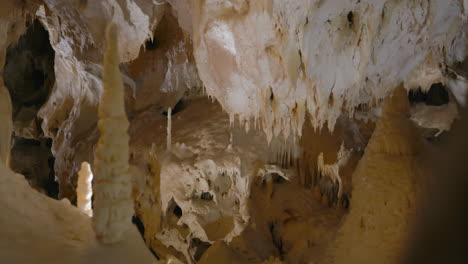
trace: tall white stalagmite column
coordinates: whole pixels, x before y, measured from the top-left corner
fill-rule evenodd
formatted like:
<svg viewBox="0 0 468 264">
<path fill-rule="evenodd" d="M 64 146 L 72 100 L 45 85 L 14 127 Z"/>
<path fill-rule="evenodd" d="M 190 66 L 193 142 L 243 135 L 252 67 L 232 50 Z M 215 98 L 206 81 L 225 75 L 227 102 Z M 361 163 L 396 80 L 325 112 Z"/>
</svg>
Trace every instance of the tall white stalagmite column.
<svg viewBox="0 0 468 264">
<path fill-rule="evenodd" d="M 114 243 L 122 240 L 126 232 L 131 226 L 131 218 L 134 212 L 131 196 L 132 189 L 128 163 L 129 155 L 129 137 L 127 132 L 129 125 L 125 112 L 124 99 L 124 88 L 119 67 L 117 28 L 115 24 L 110 24 L 107 29 L 107 46 L 104 61 L 104 73 L 103 78 L 104 88 L 99 107 L 99 119 L 98 126 L 100 133 L 100 137 L 96 151 L 93 186 L 94 198 L 94 215 L 93 219 L 95 232 L 102 243 Z"/>
</svg>

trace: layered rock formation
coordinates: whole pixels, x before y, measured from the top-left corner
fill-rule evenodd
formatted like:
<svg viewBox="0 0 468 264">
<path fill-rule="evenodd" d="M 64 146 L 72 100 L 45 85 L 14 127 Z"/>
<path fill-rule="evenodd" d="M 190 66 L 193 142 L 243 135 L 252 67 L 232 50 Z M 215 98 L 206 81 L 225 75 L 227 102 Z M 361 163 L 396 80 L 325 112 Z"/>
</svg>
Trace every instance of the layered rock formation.
<svg viewBox="0 0 468 264">
<path fill-rule="evenodd" d="M 461 126 L 457 119 L 466 102 L 468 71 L 466 61 L 468 2 L 459 0 L 398 1 L 280 0 L 98 0 L 4 0 L 0 7 L 0 143 L 0 262 L 10 263 L 308 263 L 402 263 L 411 259 L 421 259 L 425 226 L 440 230 L 442 221 L 426 221 L 425 216 L 435 217 L 426 203 L 432 195 L 448 195 L 434 187 L 437 177 L 447 179 L 446 188 L 453 188 L 454 179 L 428 161 L 462 155 L 453 142 L 461 137 L 451 126 Z M 455 205 L 442 212 L 448 217 L 457 218 Z M 464 162 L 459 156 L 453 166 Z"/>
</svg>

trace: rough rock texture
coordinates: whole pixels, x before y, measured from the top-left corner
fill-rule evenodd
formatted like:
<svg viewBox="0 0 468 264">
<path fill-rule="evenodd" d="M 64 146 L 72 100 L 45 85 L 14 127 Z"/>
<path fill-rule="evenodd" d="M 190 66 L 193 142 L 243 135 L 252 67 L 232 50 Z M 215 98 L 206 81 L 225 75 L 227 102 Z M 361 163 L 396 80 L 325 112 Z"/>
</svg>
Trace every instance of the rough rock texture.
<svg viewBox="0 0 468 264">
<path fill-rule="evenodd" d="M 28 139 L 20 137 L 14 137 L 11 152 L 9 166 L 15 172 L 21 174 L 26 178 L 31 186 L 38 191 L 48 195 L 49 197 L 58 198 L 59 185 L 55 182 L 54 163 L 54 158 L 50 150 L 52 141 L 50 140 L 38 139 L 40 140 L 32 139 Z"/>
<path fill-rule="evenodd" d="M 25 175 L 31 185 L 38 190 L 47 194 L 52 197 L 57 197 L 58 188 L 56 187 L 54 169 L 54 158 L 51 152 L 52 139 L 45 138 L 41 129 L 41 120 L 37 115 L 38 111 L 47 100 L 54 82 L 54 52 L 49 41 L 48 33 L 38 20 L 30 18 L 25 22 L 27 29 L 21 37 L 10 45 L 7 50 L 4 68 L 2 75 L 5 84 L 11 97 L 12 105 L 5 101 L 3 107 L 12 107 L 7 111 L 10 115 L 9 119 L 13 118 L 13 125 L 7 120 L 4 127 L 8 134 L 9 139 L 12 143 L 9 164 L 14 171 Z M 9 95 L 4 93 L 3 100 L 9 100 Z M 13 127 L 13 131 L 9 130 Z"/>
<path fill-rule="evenodd" d="M 3 73 L 7 51 L 7 47 L 12 43 L 18 40 L 21 34 L 23 34 L 25 30 L 25 12 L 17 1 L 11 0 L 7 0 L 2 3 L 2 7 L 0 9 L 0 34 L 1 38 L 0 43 L 0 73 Z M 11 136 L 13 129 L 12 118 L 12 107 L 11 98 L 7 88 L 4 85 L 3 74 L 1 74 L 0 81 L 0 116 L 3 121 L 0 131 L 0 159 L 3 161 L 7 161 L 9 156 L 9 152 L 11 141 Z"/>
<path fill-rule="evenodd" d="M 194 238 L 207 242 L 224 240 L 228 241 L 242 232 L 249 219 L 249 214 L 247 205 L 251 185 L 257 174 L 257 170 L 268 164 L 268 146 L 265 136 L 258 129 L 247 132 L 237 126 L 230 130 L 228 115 L 221 110 L 220 105 L 201 98 L 186 101 L 183 110 L 172 116 L 172 144 L 170 152 L 166 148 L 166 138 L 159 135 L 166 135 L 167 117 L 157 112 L 151 111 L 144 112 L 133 119 L 130 131 L 131 139 L 131 163 L 134 167 L 137 201 L 137 212 L 145 226 L 145 238 L 148 244 L 159 253 L 161 241 L 170 240 L 167 236 L 175 236 L 175 245 L 185 244 L 184 254 L 188 256 L 189 246 Z M 142 135 L 139 131 L 153 129 L 153 133 Z M 162 219 L 156 222 L 151 219 Z M 153 147 L 147 143 L 152 141 Z M 196 125 L 196 130 L 190 129 Z M 147 173 L 149 167 L 151 174 Z"/>
<path fill-rule="evenodd" d="M 428 163 L 418 155 L 432 149 L 457 154 L 456 150 L 446 147 L 462 105 L 466 104 L 468 3 L 460 0 L 395 1 L 377 0 L 151 0 L 4 0 L 0 7 L 0 161 L 0 263 L 149 263 L 158 261 L 164 263 L 401 263 L 412 234 L 419 236 L 425 231 L 412 232 L 413 222 L 429 211 L 420 206 L 420 190 L 433 194 L 427 187 L 431 174 L 420 168 Z M 82 162 L 88 162 L 96 177 L 93 182 L 94 196 L 77 197 L 77 176 Z M 93 206 L 95 214 L 92 220 L 67 202 L 49 199 L 46 195 Z M 109 24 L 115 24 L 115 40 L 106 39 L 103 33 Z M 102 64 L 106 46 L 113 46 L 112 63 Z M 59 194 L 52 192 L 51 178 L 59 183 Z M 451 179 L 449 175 L 435 169 L 436 176 Z M 14 173 L 2 164 L 8 160 L 11 168 L 23 176 Z"/>
<path fill-rule="evenodd" d="M 451 65 L 464 60 L 463 48 L 466 44 L 464 25 L 464 2 L 456 0 L 450 1 L 434 0 L 421 2 L 407 1 L 390 2 L 386 1 L 341 1 L 337 0 L 319 1 L 214 1 L 192 1 L 193 33 L 195 57 L 200 75 L 208 94 L 213 95 L 232 116 L 238 115 L 240 119 L 259 118 L 267 134 L 283 132 L 286 137 L 290 132 L 300 134 L 305 111 L 309 112 L 313 127 L 321 127 L 328 120 L 328 127 L 332 128 L 343 110 L 351 112 L 360 104 L 371 104 L 389 94 L 391 90 L 402 82 L 409 88 L 420 86 L 427 90 L 432 83 L 439 81 L 446 82 L 449 78 L 444 75 L 444 65 Z"/>
<path fill-rule="evenodd" d="M 468 234 L 464 226 L 468 219 L 466 197 L 466 188 L 468 184 L 468 178 L 466 177 L 468 142 L 464 139 L 468 131 L 468 109 L 464 108 L 461 112 L 461 118 L 455 122 L 450 134 L 442 138 L 439 145 L 428 150 L 422 159 L 425 163 L 424 174 L 431 179 L 431 184 L 425 187 L 429 190 L 424 193 L 423 205 L 417 210 L 421 212 L 413 224 L 413 228 L 408 245 L 405 250 L 404 263 L 438 263 L 442 262 L 459 263 L 467 262 L 468 254 L 467 244 L 463 242 Z M 438 155 L 444 152 L 448 155 Z"/>
<path fill-rule="evenodd" d="M 57 201 L 47 197 L 31 188 L 22 175 L 16 174 L 6 168 L 4 164 L 0 162 L 0 207 L 2 211 L 0 218 L 0 257 L 3 263 L 36 263 L 40 264 L 53 263 L 94 263 L 98 258 L 100 262 L 113 263 L 153 263 L 152 257 L 141 240 L 135 227 L 128 231 L 126 240 L 111 247 L 107 247 L 99 244 L 93 231 L 90 218 L 71 205 L 67 200 Z"/>
<path fill-rule="evenodd" d="M 408 118 L 409 106 L 406 93 L 401 86 L 391 97 L 387 98 L 384 104 L 383 116 L 378 122 L 364 154 L 353 175 L 353 195 L 350 201 L 350 212 L 339 231 L 339 236 L 333 246 L 334 250 L 334 260 L 330 263 L 361 263 L 369 261 L 376 263 L 398 263 L 403 251 L 403 247 L 408 239 L 409 225 L 416 212 L 416 193 L 417 185 L 423 186 L 424 180 L 418 175 L 420 170 L 415 159 L 422 149 L 421 138 Z"/>
<path fill-rule="evenodd" d="M 102 69 L 101 60 L 104 42 L 102 34 L 107 22 L 111 20 L 119 27 L 119 51 L 121 62 L 129 62 L 121 66 L 126 92 L 126 109 L 129 117 L 154 105 L 159 105 L 161 112 L 176 104 L 187 88 L 201 86 L 196 71 L 191 54 L 190 40 L 184 38 L 173 18 L 172 19 L 169 5 L 154 5 L 146 1 L 45 1 L 46 5 L 36 13 L 51 35 L 51 43 L 55 51 L 55 71 L 56 79 L 54 88 L 46 104 L 41 108 L 39 115 L 42 120 L 42 129 L 47 137 L 54 138 L 53 151 L 56 157 L 55 169 L 60 185 L 60 197 L 68 197 L 74 200 L 76 184 L 76 174 L 82 161 L 93 163 L 94 157 L 94 147 L 98 138 L 97 125 L 97 107 L 102 88 Z M 109 13 L 113 9 L 118 10 L 114 16 Z M 160 27 L 154 28 L 160 23 Z"/>
<path fill-rule="evenodd" d="M 10 46 L 7 53 L 3 75 L 6 87 L 8 87 L 13 104 L 13 112 L 14 130 L 15 136 L 31 139 L 40 139 L 43 135 L 40 126 L 40 121 L 36 114 L 47 100 L 53 86 L 55 80 L 54 71 L 54 52 L 50 44 L 48 33 L 37 19 L 27 25 L 28 29 L 18 42 Z"/>
<path fill-rule="evenodd" d="M 0 83 L 0 95 L 1 101 L 0 103 L 1 107 L 0 112 L 0 118 L 5 121 L 0 131 L 0 157 L 1 161 L 5 163 L 9 163 L 9 159 L 11 146 L 11 137 L 13 129 L 13 126 L 11 118 L 12 108 L 11 103 L 10 96 L 7 89 Z M 4 82 L 1 79 L 0 82 Z"/>
</svg>

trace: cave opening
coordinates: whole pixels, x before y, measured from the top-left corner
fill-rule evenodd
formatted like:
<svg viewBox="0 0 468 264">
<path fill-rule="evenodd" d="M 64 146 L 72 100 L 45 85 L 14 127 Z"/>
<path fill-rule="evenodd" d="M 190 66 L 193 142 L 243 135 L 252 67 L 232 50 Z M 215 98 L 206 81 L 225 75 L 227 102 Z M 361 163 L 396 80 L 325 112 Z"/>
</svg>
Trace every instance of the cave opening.
<svg viewBox="0 0 468 264">
<path fill-rule="evenodd" d="M 195 261 L 200 261 L 203 255 L 208 249 L 211 245 L 210 243 L 206 242 L 203 241 L 197 238 L 192 238 L 192 239 L 190 242 L 190 249 L 189 249 Z"/>
<path fill-rule="evenodd" d="M 12 116 L 14 127 L 12 138 L 12 144 L 10 166 L 14 171 L 23 174 L 31 186 L 53 198 L 58 199 L 58 185 L 55 180 L 54 166 L 55 159 L 51 151 L 53 140 L 45 137 L 41 127 L 42 120 L 36 114 L 46 102 L 51 92 L 55 82 L 54 65 L 55 52 L 50 44 L 49 35 L 47 31 L 37 19 L 27 24 L 27 30 L 24 35 L 19 38 L 18 42 L 8 47 L 3 74 L 4 83 L 10 93 L 12 104 Z"/>
<path fill-rule="evenodd" d="M 9 90 L 13 106 L 13 116 L 14 120 L 20 118 L 19 113 L 27 108 L 32 108 L 38 110 L 46 101 L 52 89 L 55 80 L 54 71 L 54 62 L 55 52 L 50 44 L 49 35 L 47 31 L 37 19 L 29 25 L 26 33 L 22 36 L 16 44 L 8 47 L 3 75 L 5 84 Z"/>
<path fill-rule="evenodd" d="M 181 100 L 183 99 L 179 100 L 173 108 L 172 110 L 171 108 L 171 115 L 174 115 L 180 112 L 185 109 L 186 106 L 183 100 Z M 163 113 L 161 113 L 165 116 L 168 116 L 168 112 L 167 111 L 163 111 Z"/>
<path fill-rule="evenodd" d="M 58 199 L 59 188 L 58 184 L 55 180 L 54 164 L 55 160 L 51 152 L 52 139 L 31 139 L 14 136 L 13 141 L 10 159 L 10 166 L 12 170 L 23 175 L 32 187 L 41 192 L 55 199 Z"/>
<path fill-rule="evenodd" d="M 447 88 L 443 84 L 439 82 L 440 83 L 435 83 L 431 85 L 431 86 L 427 92 L 422 91 L 421 86 L 416 89 L 409 90 L 408 97 L 411 104 L 419 103 L 423 103 L 427 105 L 434 106 L 439 106 L 447 104 L 451 101 L 449 95 Z"/>
</svg>

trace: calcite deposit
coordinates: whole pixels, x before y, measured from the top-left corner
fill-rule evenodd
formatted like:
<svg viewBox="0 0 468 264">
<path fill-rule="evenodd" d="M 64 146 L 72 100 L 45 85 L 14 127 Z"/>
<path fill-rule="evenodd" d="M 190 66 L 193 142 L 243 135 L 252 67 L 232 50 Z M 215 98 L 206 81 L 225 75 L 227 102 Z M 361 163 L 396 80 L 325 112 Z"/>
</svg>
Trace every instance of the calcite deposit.
<svg viewBox="0 0 468 264">
<path fill-rule="evenodd" d="M 92 189 L 92 185 L 93 175 L 89 163 L 85 162 L 81 163 L 81 168 L 78 174 L 78 179 L 76 193 L 77 191 L 77 207 L 81 210 L 86 214 L 91 217 L 93 216 L 92 203 L 92 196 L 93 194 Z"/>
<path fill-rule="evenodd" d="M 0 263 L 204 263 L 467 263 L 466 237 L 466 132 L 468 76 L 468 0 L 351 0 L 1 0 L 0 13 Z"/>
<path fill-rule="evenodd" d="M 128 144 L 129 138 L 127 131 L 129 126 L 125 111 L 124 100 L 124 88 L 119 69 L 118 45 L 118 30 L 115 24 L 110 24 L 106 31 L 106 41 L 107 47 L 104 59 L 104 71 L 103 75 L 104 88 L 99 105 L 99 118 L 98 125 L 100 136 L 96 150 L 95 169 L 95 176 L 93 182 L 94 204 L 94 212 L 93 221 L 96 234 L 105 243 L 114 243 L 124 240 L 123 236 L 130 227 L 130 219 L 134 213 L 131 195 L 132 190 L 128 164 L 129 154 L 129 148 Z"/>
</svg>

